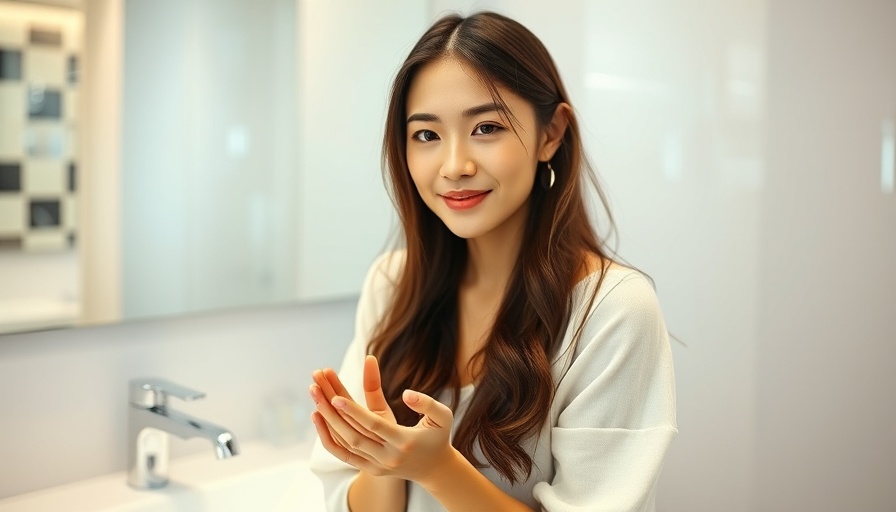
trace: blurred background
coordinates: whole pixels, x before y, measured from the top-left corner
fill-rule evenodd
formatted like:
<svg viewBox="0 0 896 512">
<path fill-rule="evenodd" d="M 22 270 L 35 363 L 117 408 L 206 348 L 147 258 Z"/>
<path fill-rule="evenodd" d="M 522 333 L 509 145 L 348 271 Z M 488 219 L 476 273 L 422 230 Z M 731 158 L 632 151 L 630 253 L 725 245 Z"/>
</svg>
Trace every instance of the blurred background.
<svg viewBox="0 0 896 512">
<path fill-rule="evenodd" d="M 891 0 L 557 0 L 546 2 L 415 0 L 156 0 L 0 1 L 0 333 L 0 436 L 0 498 L 124 469 L 126 380 L 143 374 L 160 376 L 210 393 L 190 410 L 235 430 L 241 440 L 284 437 L 267 419 L 284 406 L 295 412 L 303 436 L 310 370 L 339 363 L 352 332 L 356 297 L 364 271 L 394 230 L 391 206 L 380 179 L 379 150 L 387 90 L 392 76 L 415 40 L 443 12 L 491 9 L 516 18 L 543 40 L 561 70 L 584 132 L 587 150 L 608 191 L 620 236 L 615 241 L 620 255 L 653 277 L 674 341 L 680 432 L 668 456 L 657 494 L 658 511 L 896 511 L 896 399 L 896 207 L 896 3 Z M 206 449 L 186 441 L 171 446 L 176 456 Z"/>
</svg>

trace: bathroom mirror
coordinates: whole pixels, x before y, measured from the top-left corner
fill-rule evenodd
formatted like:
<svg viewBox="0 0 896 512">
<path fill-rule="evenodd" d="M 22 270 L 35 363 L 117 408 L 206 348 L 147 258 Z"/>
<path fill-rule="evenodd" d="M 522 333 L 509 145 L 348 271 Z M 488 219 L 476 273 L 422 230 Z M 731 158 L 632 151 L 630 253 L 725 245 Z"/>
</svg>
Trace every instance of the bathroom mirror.
<svg viewBox="0 0 896 512">
<path fill-rule="evenodd" d="M 13 127 L 50 148 L 60 144 L 52 166 L 13 136 L 0 141 L 0 284 L 0 333 L 112 322 L 287 302 L 347 299 L 356 296 L 369 263 L 385 246 L 393 225 L 392 207 L 381 181 L 379 152 L 386 97 L 392 75 L 429 18 L 426 2 L 390 0 L 389 5 L 350 1 L 242 0 L 59 0 L 48 4 L 4 0 L 0 3 L 1 131 Z M 49 192 L 37 177 L 51 166 L 60 201 L 35 214 Z M 32 35 L 37 31 L 55 33 L 56 55 Z M 65 67 L 48 78 L 35 70 L 48 63 Z M 36 243 L 22 233 L 34 230 Z M 52 113 L 49 121 L 33 111 Z M 77 82 L 65 82 L 77 71 Z"/>
</svg>

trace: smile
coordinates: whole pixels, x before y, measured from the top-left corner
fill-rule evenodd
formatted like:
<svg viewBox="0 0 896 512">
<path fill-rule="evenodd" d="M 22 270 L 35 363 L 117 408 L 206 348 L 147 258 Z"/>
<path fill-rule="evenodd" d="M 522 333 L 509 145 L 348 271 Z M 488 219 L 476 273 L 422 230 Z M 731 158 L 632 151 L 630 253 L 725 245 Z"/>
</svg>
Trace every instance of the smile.
<svg viewBox="0 0 896 512">
<path fill-rule="evenodd" d="M 463 210 L 473 208 L 482 202 L 492 190 L 478 191 L 465 191 L 452 191 L 440 195 L 450 209 L 455 210 Z"/>
</svg>

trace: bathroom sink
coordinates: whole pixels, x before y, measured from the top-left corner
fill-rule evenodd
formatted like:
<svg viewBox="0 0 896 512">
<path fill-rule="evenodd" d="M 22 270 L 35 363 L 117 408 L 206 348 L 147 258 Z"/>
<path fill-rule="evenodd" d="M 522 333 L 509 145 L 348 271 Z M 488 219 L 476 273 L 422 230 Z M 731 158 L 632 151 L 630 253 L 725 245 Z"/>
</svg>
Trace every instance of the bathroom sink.
<svg viewBox="0 0 896 512">
<path fill-rule="evenodd" d="M 83 481 L 24 494 L 0 500 L 0 512 L 47 512 L 76 510 L 86 512 L 160 512 L 183 511 L 197 512 L 292 511 L 313 512 L 324 511 L 322 486 L 306 465 L 311 445 L 303 444 L 286 447 L 275 447 L 263 442 L 243 444 L 239 456 L 219 461 L 206 452 L 170 461 L 170 485 L 158 490 L 136 490 L 127 486 L 127 477 L 124 471 Z"/>
</svg>

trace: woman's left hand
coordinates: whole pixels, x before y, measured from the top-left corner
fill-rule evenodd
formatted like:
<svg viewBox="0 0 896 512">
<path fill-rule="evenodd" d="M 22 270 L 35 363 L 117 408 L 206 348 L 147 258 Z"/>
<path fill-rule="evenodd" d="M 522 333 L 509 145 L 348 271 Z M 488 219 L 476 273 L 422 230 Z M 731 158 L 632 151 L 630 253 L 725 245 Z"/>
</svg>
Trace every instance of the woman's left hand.
<svg viewBox="0 0 896 512">
<path fill-rule="evenodd" d="M 326 421 L 326 427 L 342 442 L 336 442 L 330 435 L 322 435 L 321 440 L 325 448 L 336 456 L 361 470 L 377 476 L 392 476 L 419 482 L 426 479 L 454 455 L 454 449 L 450 444 L 450 431 L 454 415 L 447 406 L 424 394 L 410 390 L 405 390 L 402 397 L 407 406 L 422 416 L 419 422 L 413 427 L 401 426 L 371 411 L 354 401 L 337 395 L 331 401 L 318 404 L 318 423 L 321 418 Z M 317 425 L 320 434 L 324 425 Z"/>
</svg>

